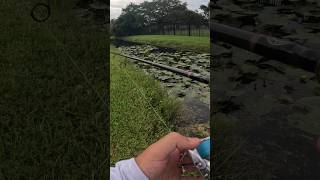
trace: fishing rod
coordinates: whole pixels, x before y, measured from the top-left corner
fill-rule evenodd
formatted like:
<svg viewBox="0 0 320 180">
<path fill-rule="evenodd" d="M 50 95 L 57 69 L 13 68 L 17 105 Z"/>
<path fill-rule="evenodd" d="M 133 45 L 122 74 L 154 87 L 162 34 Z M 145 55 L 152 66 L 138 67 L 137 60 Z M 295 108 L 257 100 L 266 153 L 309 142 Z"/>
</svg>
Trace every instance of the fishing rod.
<svg viewBox="0 0 320 180">
<path fill-rule="evenodd" d="M 165 65 L 149 61 L 145 60 L 141 58 L 136 57 L 123 54 L 112 52 L 109 53 L 117 55 L 124 57 L 138 61 L 143 63 L 148 64 L 152 66 L 158 67 L 162 69 L 163 69 L 179 74 L 197 81 L 207 84 L 209 84 L 210 78 L 196 73 L 191 72 L 193 71 L 188 71 L 180 69 Z"/>
<path fill-rule="evenodd" d="M 211 38 L 213 42 L 220 41 L 225 42 L 260 55 L 280 61 L 284 63 L 296 66 L 311 72 L 315 72 L 318 80 L 320 83 L 320 54 L 319 50 L 308 48 L 293 42 L 272 37 L 243 30 L 229 26 L 217 23 L 211 23 L 211 30 L 213 37 Z"/>
</svg>

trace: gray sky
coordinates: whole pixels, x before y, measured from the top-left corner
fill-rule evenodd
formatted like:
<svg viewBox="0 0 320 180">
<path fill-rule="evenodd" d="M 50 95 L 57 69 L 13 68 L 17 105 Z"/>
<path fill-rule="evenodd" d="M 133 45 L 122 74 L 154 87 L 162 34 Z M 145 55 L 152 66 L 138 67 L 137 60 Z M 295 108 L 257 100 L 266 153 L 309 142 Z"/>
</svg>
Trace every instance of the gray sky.
<svg viewBox="0 0 320 180">
<path fill-rule="evenodd" d="M 111 19 L 116 18 L 121 14 L 122 8 L 124 8 L 131 2 L 138 4 L 146 0 L 111 0 L 110 3 L 110 17 Z M 194 10 L 199 9 L 200 5 L 204 4 L 207 5 L 209 1 L 210 0 L 180 0 L 183 2 L 187 2 L 188 6 L 188 8 Z M 147 0 L 150 1 L 152 0 Z"/>
</svg>

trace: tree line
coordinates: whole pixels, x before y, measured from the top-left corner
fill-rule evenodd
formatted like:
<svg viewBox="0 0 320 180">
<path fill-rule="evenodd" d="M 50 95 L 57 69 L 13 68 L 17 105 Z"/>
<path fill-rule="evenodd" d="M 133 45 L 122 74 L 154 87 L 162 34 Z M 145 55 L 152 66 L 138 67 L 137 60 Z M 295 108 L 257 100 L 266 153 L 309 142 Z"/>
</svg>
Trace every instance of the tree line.
<svg viewBox="0 0 320 180">
<path fill-rule="evenodd" d="M 138 4 L 130 3 L 127 7 L 123 9 L 121 15 L 116 19 L 112 19 L 110 23 L 111 27 L 111 33 L 116 36 L 124 36 L 140 34 L 145 34 L 155 29 L 164 33 L 165 29 L 171 28 L 174 35 L 179 26 L 183 26 L 188 27 L 190 36 L 191 27 L 199 27 L 204 26 L 208 27 L 209 17 L 209 9 L 206 5 L 202 5 L 199 7 L 199 11 L 192 11 L 187 8 L 187 3 L 183 3 L 179 0 L 154 0 L 150 2 L 145 0 L 142 4 Z"/>
</svg>

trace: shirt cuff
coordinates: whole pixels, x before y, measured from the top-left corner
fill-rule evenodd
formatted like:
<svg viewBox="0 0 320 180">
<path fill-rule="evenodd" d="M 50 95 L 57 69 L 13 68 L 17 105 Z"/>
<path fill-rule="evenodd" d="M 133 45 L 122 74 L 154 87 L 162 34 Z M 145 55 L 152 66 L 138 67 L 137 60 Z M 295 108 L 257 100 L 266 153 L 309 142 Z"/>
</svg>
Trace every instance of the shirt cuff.
<svg viewBox="0 0 320 180">
<path fill-rule="evenodd" d="M 120 175 L 122 178 L 120 179 L 129 180 L 149 180 L 148 178 L 139 167 L 136 162 L 134 158 L 130 158 L 132 159 L 124 160 L 120 161 L 116 163 L 114 171 L 116 168 L 118 171 L 116 174 Z M 111 180 L 112 180 L 112 177 L 115 175 L 113 170 L 111 169 Z"/>
</svg>

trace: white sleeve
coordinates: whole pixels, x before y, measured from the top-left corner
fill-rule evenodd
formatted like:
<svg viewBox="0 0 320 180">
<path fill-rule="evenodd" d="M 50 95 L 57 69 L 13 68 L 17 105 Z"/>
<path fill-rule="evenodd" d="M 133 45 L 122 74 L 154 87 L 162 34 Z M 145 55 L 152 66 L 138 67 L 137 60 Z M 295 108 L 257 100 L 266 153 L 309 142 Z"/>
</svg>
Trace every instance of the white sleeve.
<svg viewBox="0 0 320 180">
<path fill-rule="evenodd" d="M 130 158 L 132 159 L 124 160 L 120 161 L 115 164 L 115 167 L 111 167 L 110 170 L 110 180 L 148 180 L 148 178 L 137 165 L 134 158 Z"/>
</svg>

